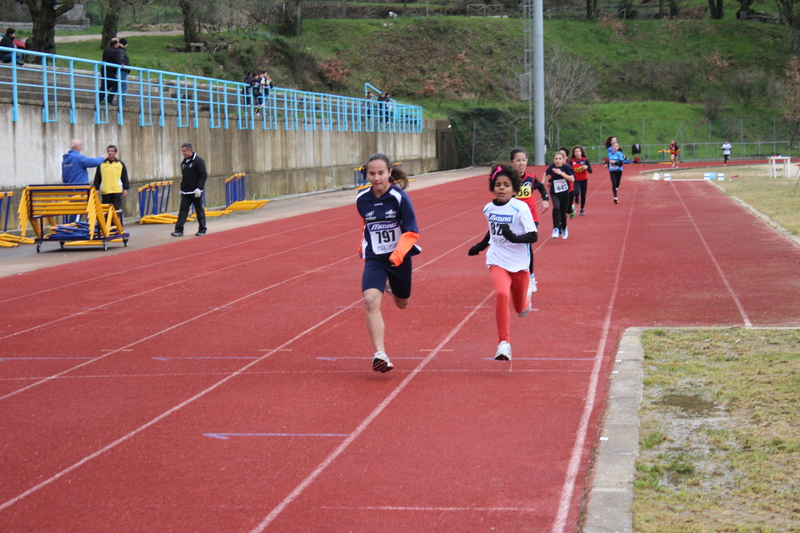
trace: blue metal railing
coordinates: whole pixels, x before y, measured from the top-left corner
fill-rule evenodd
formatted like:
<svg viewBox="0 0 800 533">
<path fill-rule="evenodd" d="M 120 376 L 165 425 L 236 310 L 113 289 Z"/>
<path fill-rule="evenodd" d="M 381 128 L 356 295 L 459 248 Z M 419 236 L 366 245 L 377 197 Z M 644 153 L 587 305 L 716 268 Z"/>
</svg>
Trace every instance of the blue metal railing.
<svg viewBox="0 0 800 533">
<path fill-rule="evenodd" d="M 119 67 L 102 62 L 17 49 L 0 48 L 0 55 L 9 52 L 35 58 L 38 64 L 17 66 L 15 58 L 10 64 L 0 63 L 0 95 L 11 93 L 13 123 L 18 120 L 19 99 L 42 101 L 42 122 L 59 122 L 59 110 L 69 109 L 70 124 L 78 120 L 77 107 L 83 104 L 93 106 L 95 124 L 104 124 L 115 118 L 118 125 L 124 125 L 123 95 L 130 107 L 129 111 L 138 113 L 139 127 L 152 126 L 157 114 L 159 127 L 166 127 L 168 117 L 174 116 L 176 127 L 201 127 L 276 130 L 281 123 L 284 130 L 331 131 L 420 133 L 422 129 L 422 107 L 398 103 L 393 100 L 389 103 L 366 99 L 272 87 L 267 97 L 256 99 L 249 93 L 250 87 L 244 83 L 128 66 L 127 93 L 123 94 Z M 115 68 L 117 78 L 116 101 L 112 106 L 102 99 L 104 66 Z"/>
</svg>

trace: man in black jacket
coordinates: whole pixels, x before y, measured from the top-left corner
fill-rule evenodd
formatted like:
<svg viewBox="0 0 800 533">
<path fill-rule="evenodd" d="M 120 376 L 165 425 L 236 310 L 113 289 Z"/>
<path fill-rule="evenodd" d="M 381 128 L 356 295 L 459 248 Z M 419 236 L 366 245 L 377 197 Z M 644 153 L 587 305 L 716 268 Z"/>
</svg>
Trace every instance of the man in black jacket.
<svg viewBox="0 0 800 533">
<path fill-rule="evenodd" d="M 120 69 L 118 65 L 122 65 L 122 59 L 118 49 L 120 45 L 118 38 L 113 38 L 103 52 L 102 61 L 107 64 L 103 66 L 103 84 L 101 85 L 100 102 L 102 105 L 107 100 L 109 105 L 113 104 L 114 97 L 118 90 L 118 82 Z"/>
<path fill-rule="evenodd" d="M 193 146 L 189 143 L 183 143 L 180 147 L 184 158 L 181 163 L 182 177 L 180 188 L 181 199 L 178 218 L 175 228 L 171 235 L 175 237 L 180 237 L 184 235 L 184 225 L 188 217 L 190 205 L 194 205 L 195 212 L 199 226 L 196 236 L 204 236 L 207 231 L 205 214 L 202 197 L 207 175 L 205 163 L 193 150 Z"/>
</svg>

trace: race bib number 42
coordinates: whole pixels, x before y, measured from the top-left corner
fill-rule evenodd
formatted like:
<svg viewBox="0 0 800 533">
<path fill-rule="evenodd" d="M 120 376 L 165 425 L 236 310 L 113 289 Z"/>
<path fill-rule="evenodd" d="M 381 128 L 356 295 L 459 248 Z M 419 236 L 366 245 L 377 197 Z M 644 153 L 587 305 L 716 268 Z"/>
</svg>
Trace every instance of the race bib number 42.
<svg viewBox="0 0 800 533">
<path fill-rule="evenodd" d="M 373 222 L 367 224 L 371 247 L 374 253 L 378 255 L 392 252 L 396 249 L 401 233 L 398 222 L 394 221 L 386 222 Z"/>
</svg>

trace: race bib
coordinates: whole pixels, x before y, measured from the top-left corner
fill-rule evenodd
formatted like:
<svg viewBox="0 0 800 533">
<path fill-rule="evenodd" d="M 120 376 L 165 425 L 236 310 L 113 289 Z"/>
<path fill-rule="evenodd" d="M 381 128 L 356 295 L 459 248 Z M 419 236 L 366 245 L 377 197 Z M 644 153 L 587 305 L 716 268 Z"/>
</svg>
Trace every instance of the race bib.
<svg viewBox="0 0 800 533">
<path fill-rule="evenodd" d="M 563 179 L 554 179 L 553 184 L 554 192 L 557 194 L 569 191 L 569 186 L 567 180 Z"/>
<path fill-rule="evenodd" d="M 532 193 L 532 189 L 531 185 L 527 184 L 523 184 L 525 185 L 522 185 L 520 190 L 516 197 L 516 198 L 521 199 L 530 197 Z"/>
<path fill-rule="evenodd" d="M 380 222 L 375 222 L 367 223 L 367 227 L 371 246 L 374 253 L 378 255 L 394 252 L 397 246 L 401 233 L 399 225 L 397 221 L 384 221 Z"/>
</svg>

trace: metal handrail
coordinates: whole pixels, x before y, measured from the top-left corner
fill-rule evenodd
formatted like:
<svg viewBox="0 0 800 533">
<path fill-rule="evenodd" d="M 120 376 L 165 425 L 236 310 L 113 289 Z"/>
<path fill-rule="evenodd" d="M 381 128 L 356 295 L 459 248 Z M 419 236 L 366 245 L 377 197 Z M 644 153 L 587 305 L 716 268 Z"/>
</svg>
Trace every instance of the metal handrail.
<svg viewBox="0 0 800 533">
<path fill-rule="evenodd" d="M 153 126 L 153 110 L 157 110 L 159 127 L 166 127 L 165 117 L 168 110 L 175 113 L 175 126 L 180 128 L 192 126 L 197 129 L 203 124 L 212 129 L 234 127 L 254 130 L 257 124 L 264 130 L 277 129 L 281 122 L 285 130 L 303 130 L 383 132 L 422 133 L 422 107 L 393 102 L 390 111 L 383 102 L 330 94 L 308 92 L 276 87 L 269 90 L 269 96 L 256 102 L 246 83 L 130 66 L 124 68 L 130 72 L 127 80 L 121 79 L 122 66 L 67 56 L 0 47 L 0 55 L 11 51 L 14 55 L 11 64 L 0 63 L 0 69 L 10 69 L 10 81 L 0 78 L 0 89 L 10 88 L 12 96 L 12 122 L 18 122 L 19 90 L 36 91 L 43 104 L 43 122 L 59 122 L 59 108 L 68 107 L 70 123 L 76 123 L 81 99 L 92 102 L 95 124 L 107 123 L 113 117 L 121 127 L 125 121 L 122 103 L 122 81 L 128 82 L 126 100 L 135 104 L 132 108 L 137 110 L 139 127 Z M 104 67 L 117 68 L 116 104 L 101 103 Z M 32 68 L 41 69 L 41 81 L 19 80 L 19 72 Z M 16 54 L 38 58 L 39 65 L 17 66 Z"/>
</svg>

